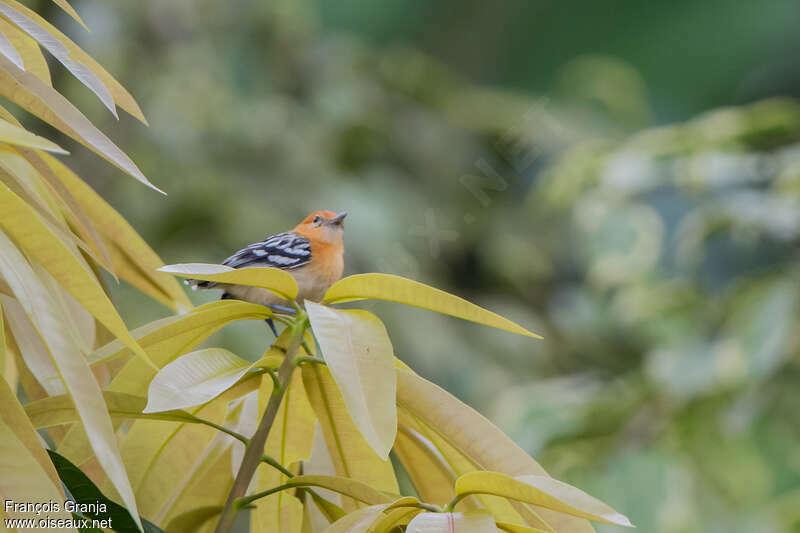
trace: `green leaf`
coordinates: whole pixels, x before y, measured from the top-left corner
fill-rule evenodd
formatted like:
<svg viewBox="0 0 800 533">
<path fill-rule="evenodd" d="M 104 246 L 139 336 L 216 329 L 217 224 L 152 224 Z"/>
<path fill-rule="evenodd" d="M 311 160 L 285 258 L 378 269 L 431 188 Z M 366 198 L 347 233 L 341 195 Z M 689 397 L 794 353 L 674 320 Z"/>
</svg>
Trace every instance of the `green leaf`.
<svg viewBox="0 0 800 533">
<path fill-rule="evenodd" d="M 406 529 L 406 533 L 494 533 L 498 531 L 493 518 L 488 513 L 481 511 L 473 511 L 465 513 L 421 513 L 414 517 L 409 523 Z"/>
<path fill-rule="evenodd" d="M 222 265 L 199 263 L 169 265 L 159 268 L 159 271 L 173 274 L 180 277 L 189 278 L 206 281 L 264 288 L 287 300 L 293 300 L 297 297 L 298 289 L 296 282 L 291 274 L 279 269 L 267 267 L 248 267 L 237 269 Z"/>
<path fill-rule="evenodd" d="M 100 284 L 94 275 L 50 229 L 40 218 L 33 209 L 4 185 L 0 183 L 0 210 L 3 214 L 0 224 L 19 245 L 34 258 L 88 311 L 110 331 L 150 365 L 155 366 L 144 351 L 133 338 Z"/>
<path fill-rule="evenodd" d="M 455 486 L 458 496 L 477 494 L 488 494 L 513 499 L 579 517 L 611 524 L 632 527 L 628 519 L 601 501 L 570 485 L 546 476 L 534 475 L 526 475 L 514 477 L 496 472 L 472 472 L 457 478 Z"/>
<path fill-rule="evenodd" d="M 122 533 L 134 533 L 140 531 L 136 521 L 132 518 L 130 512 L 124 507 L 106 497 L 84 472 L 64 457 L 51 450 L 47 451 L 61 480 L 67 488 L 76 503 L 91 504 L 99 503 L 105 505 L 106 511 L 101 513 L 83 512 L 83 516 L 91 519 L 102 520 L 111 519 L 112 530 Z M 145 519 L 140 518 L 144 533 L 164 533 L 162 529 Z"/>
<path fill-rule="evenodd" d="M 339 387 L 350 415 L 367 442 L 383 460 L 387 459 L 397 434 L 396 383 L 393 349 L 385 328 L 380 320 L 373 314 L 362 310 L 339 310 L 306 301 L 305 306 L 314 333 L 319 343 L 328 368 Z"/>
<path fill-rule="evenodd" d="M 378 273 L 365 273 L 347 277 L 335 283 L 325 295 L 324 303 L 334 303 L 368 298 L 386 300 L 410 305 L 453 316 L 507 331 L 535 338 L 542 337 L 525 329 L 513 322 L 503 317 L 469 302 L 464 299 L 413 280 L 393 275 Z"/>
<path fill-rule="evenodd" d="M 231 387 L 253 367 L 254 363 L 245 360 L 226 350 L 219 348 L 208 348 L 188 353 L 176 359 L 161 369 L 150 384 L 147 405 L 143 412 L 150 413 L 181 409 L 203 404 L 213 399 Z"/>
</svg>

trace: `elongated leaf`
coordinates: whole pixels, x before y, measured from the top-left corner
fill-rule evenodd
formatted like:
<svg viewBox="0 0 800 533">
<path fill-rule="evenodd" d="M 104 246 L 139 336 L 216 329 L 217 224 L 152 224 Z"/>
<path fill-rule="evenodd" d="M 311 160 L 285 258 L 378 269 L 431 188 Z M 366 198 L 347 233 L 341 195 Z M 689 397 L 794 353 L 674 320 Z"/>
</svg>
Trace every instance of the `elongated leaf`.
<svg viewBox="0 0 800 533">
<path fill-rule="evenodd" d="M 423 513 L 419 514 L 411 520 L 406 529 L 406 533 L 494 533 L 498 531 L 493 518 L 485 512 L 476 511 L 467 513 Z"/>
<path fill-rule="evenodd" d="M 381 514 L 388 504 L 381 504 L 362 508 L 348 514 L 329 526 L 324 533 L 365 533 L 369 527 Z"/>
<path fill-rule="evenodd" d="M 8 40 L 19 54 L 23 62 L 21 69 L 30 72 L 42 81 L 45 85 L 52 86 L 52 82 L 49 69 L 47 62 L 39 45 L 36 41 L 16 26 L 3 18 L 0 18 L 0 31 Z M 10 118 L 3 116 L 8 120 Z M 13 59 L 9 58 L 14 63 Z"/>
<path fill-rule="evenodd" d="M 68 152 L 54 143 L 46 139 L 4 120 L 0 120 L 0 141 L 20 146 L 39 149 L 62 154 L 68 154 Z"/>
<path fill-rule="evenodd" d="M 95 514 L 90 510 L 84 513 L 85 517 L 98 520 L 110 519 L 115 531 L 122 533 L 133 533 L 139 531 L 138 523 L 133 520 L 128 510 L 105 496 L 86 474 L 64 457 L 54 451 L 48 450 L 47 452 L 55 467 L 61 480 L 67 488 L 75 502 L 81 504 L 102 504 L 106 507 L 104 512 Z M 145 519 L 141 518 L 145 533 L 163 533 L 163 530 Z"/>
<path fill-rule="evenodd" d="M 16 299 L 0 294 L 0 301 L 8 317 L 9 328 L 20 350 L 20 354 L 25 363 L 40 385 L 51 395 L 62 394 L 66 391 L 53 363 L 49 351 L 30 320 L 21 304 Z M 0 250 L 4 249 L 3 242 L 4 234 L 0 233 Z M 4 264 L 9 258 L 5 257 L 0 259 Z"/>
<path fill-rule="evenodd" d="M 496 522 L 497 528 L 508 533 L 547 533 L 545 530 L 524 526 L 516 524 L 512 524 L 501 522 Z"/>
<path fill-rule="evenodd" d="M 64 497 L 56 484 L 45 472 L 32 451 L 19 439 L 14 429 L 0 419 L 0 470 L 3 474 L 0 478 L 0 497 L 4 501 L 13 501 L 32 505 L 37 503 L 46 504 L 53 501 L 64 502 Z M 7 512 L 3 512 L 4 518 L 19 519 L 34 519 L 41 518 L 34 513 L 17 512 L 13 507 Z M 67 520 L 71 518 L 70 514 L 62 509 L 58 512 L 49 513 L 52 518 Z M 76 528 L 52 529 L 41 529 L 47 531 L 76 531 Z M 5 381 L 1 380 L 0 388 L 6 387 Z M 31 432 L 31 436 L 35 438 L 35 434 Z M 39 446 L 42 453 L 45 451 Z"/>
<path fill-rule="evenodd" d="M 393 449 L 409 476 L 417 492 L 425 502 L 440 505 L 446 505 L 455 495 L 453 484 L 457 476 L 435 445 L 414 429 L 406 425 L 400 424 L 398 428 L 398 435 Z"/>
<path fill-rule="evenodd" d="M 389 533 L 399 526 L 408 524 L 414 517 L 422 512 L 421 509 L 413 507 L 400 507 L 392 509 L 387 508 L 383 513 L 376 518 L 367 530 L 367 533 Z"/>
<path fill-rule="evenodd" d="M 28 455 L 37 463 L 42 473 L 51 481 L 59 495 L 63 497 L 63 491 L 58 483 L 58 476 L 44 449 L 41 444 L 33 425 L 11 389 L 4 380 L 0 380 L 0 423 L 4 423 L 22 446 L 27 449 Z M 0 441 L 3 437 L 2 431 L 0 432 Z"/>
<path fill-rule="evenodd" d="M 4 214 L 0 221 L 0 225 L 33 257 L 88 311 L 138 355 L 151 365 L 155 366 L 144 351 L 135 341 L 95 277 L 75 256 L 65 244 L 52 232 L 29 206 L 5 186 L 0 183 L 0 211 Z"/>
<path fill-rule="evenodd" d="M 224 349 L 218 348 L 208 348 L 186 354 L 173 361 L 161 369 L 150 384 L 148 395 L 148 403 L 144 411 L 146 413 L 160 412 L 191 407 L 205 403 L 213 399 L 235 384 L 254 364 L 249 362 Z"/>
<path fill-rule="evenodd" d="M 370 505 L 375 505 L 383 503 L 390 503 L 398 498 L 388 495 L 375 489 L 369 485 L 359 481 L 347 478 L 335 476 L 313 475 L 301 475 L 288 479 L 285 484 L 288 487 L 319 487 L 327 489 L 352 498 Z"/>
<path fill-rule="evenodd" d="M 200 424 L 188 411 L 179 410 L 157 413 L 142 413 L 147 400 L 143 397 L 122 393 L 105 391 L 103 395 L 103 401 L 111 417 L 118 419 L 139 419 Z M 38 400 L 25 405 L 24 409 L 32 424 L 37 429 L 75 422 L 79 421 L 79 416 L 70 397 L 66 395 L 59 395 Z M 237 392 L 231 396 L 242 395 L 257 389 L 258 380 L 249 380 L 237 386 Z"/>
<path fill-rule="evenodd" d="M 13 246 L 6 240 L 0 239 L 0 246 L 4 247 L 0 265 L 6 278 L 17 296 L 28 306 L 26 310 L 49 348 L 49 353 L 75 407 L 100 464 L 114 484 L 127 507 L 136 514 L 136 503 L 120 456 L 114 431 L 98 385 L 73 334 L 65 325 L 69 320 L 63 316 L 68 311 L 50 298 L 52 294 L 44 289 L 30 266 Z M 5 237 L 0 231 L 0 236 Z"/>
<path fill-rule="evenodd" d="M 540 465 L 486 418 L 436 385 L 403 368 L 398 368 L 398 406 L 411 413 L 455 449 L 462 453 L 480 470 L 498 471 L 511 476 L 528 475 L 547 476 L 546 472 Z M 530 509 L 535 511 L 558 533 L 581 533 L 594 531 L 588 521 L 536 506 Z M 515 508 L 522 514 L 526 510 L 518 507 L 524 504 L 516 504 Z M 533 527 L 541 527 L 534 523 Z"/>
<path fill-rule="evenodd" d="M 0 93 L 33 114 L 89 148 L 134 178 L 159 192 L 163 192 L 147 180 L 132 160 L 91 123 L 83 114 L 61 95 L 34 75 L 20 69 L 4 57 L 0 56 Z"/>
<path fill-rule="evenodd" d="M 265 452 L 283 465 L 290 465 L 295 462 L 309 459 L 314 438 L 315 416 L 306 396 L 300 372 L 294 372 L 288 385 L 265 445 Z M 252 515 L 255 519 L 260 533 L 289 533 L 300 530 L 302 525 L 302 506 L 299 500 L 284 490 L 255 502 L 256 508 Z M 285 483 L 289 478 L 275 469 L 264 465 L 258 472 L 258 490 L 262 491 Z M 271 380 L 264 379 L 259 391 L 258 404 L 258 412 L 263 412 L 270 398 L 273 389 Z M 291 333 L 287 330 L 281 335 L 276 343 L 285 349 Z"/>
<path fill-rule="evenodd" d="M 240 320 L 262 320 L 273 316 L 270 310 L 263 306 L 234 300 L 218 300 L 195 308 L 192 312 L 156 320 L 131 332 L 139 344 L 151 351 L 158 364 L 164 366 L 172 360 L 165 357 L 169 351 L 158 350 L 158 345 L 187 334 L 210 332 L 209 335 L 215 331 L 217 326 Z M 97 350 L 89 359 L 91 364 L 105 363 L 131 353 L 130 348 L 120 340 L 115 340 Z"/>
<path fill-rule="evenodd" d="M 529 475 L 513 477 L 495 472 L 473 472 L 461 476 L 456 482 L 455 488 L 458 495 L 477 494 L 490 494 L 525 502 L 579 517 L 611 524 L 631 527 L 631 523 L 627 518 L 599 500 L 572 486 L 546 476 Z"/>
<path fill-rule="evenodd" d="M 94 93 L 111 112 L 118 119 L 113 98 L 108 89 L 98 77 L 82 64 L 70 57 L 69 50 L 52 34 L 32 19 L 16 9 L 14 1 L 2 0 L 0 4 L 0 13 L 37 41 L 55 57 L 82 83 Z"/>
<path fill-rule="evenodd" d="M 166 530 L 172 533 L 194 533 L 199 530 L 202 525 L 221 513 L 223 507 L 215 505 L 202 507 L 197 508 L 177 516 L 168 523 Z"/>
<path fill-rule="evenodd" d="M 68 50 L 69 57 L 93 73 L 109 90 L 117 104 L 143 123 L 148 124 L 139 107 L 133 98 L 124 87 L 88 54 L 79 47 L 64 34 L 37 13 L 20 3 L 13 0 L 4 0 L 2 1 L 27 17 L 51 35 Z"/>
<path fill-rule="evenodd" d="M 79 15 L 67 0 L 52 0 L 57 5 L 88 31 L 89 29 Z"/>
<path fill-rule="evenodd" d="M 331 303 L 368 298 L 386 300 L 410 305 L 453 316 L 507 331 L 535 338 L 542 337 L 525 329 L 511 321 L 490 311 L 486 310 L 459 297 L 421 283 L 398 276 L 379 273 L 366 273 L 347 277 L 335 283 L 326 293 L 324 303 Z"/>
<path fill-rule="evenodd" d="M 396 381 L 393 350 L 390 340 L 382 323 L 375 315 L 363 310 L 338 310 L 306 301 L 305 305 L 313 331 L 320 345 L 328 367 L 341 392 L 351 418 L 369 444 L 382 459 L 387 459 L 397 432 L 396 393 Z"/>
<path fill-rule="evenodd" d="M 19 68 L 24 70 L 24 63 L 19 53 L 13 45 L 4 34 L 0 33 L 0 53 L 8 59 Z"/>
<path fill-rule="evenodd" d="M 309 400 L 320 423 L 327 447 L 334 465 L 337 475 L 361 481 L 381 491 L 395 493 L 399 491 L 393 468 L 390 461 L 381 459 L 366 442 L 349 415 L 340 392 L 327 367 L 322 365 L 303 365 L 302 370 L 304 386 Z M 342 506 L 346 510 L 351 511 L 357 507 L 353 500 L 345 499 Z"/>
<path fill-rule="evenodd" d="M 279 269 L 267 267 L 248 267 L 237 269 L 222 265 L 198 263 L 167 265 L 157 270 L 173 274 L 180 277 L 190 278 L 207 281 L 257 287 L 267 289 L 287 300 L 293 300 L 297 297 L 298 289 L 296 282 L 290 273 Z"/>
<path fill-rule="evenodd" d="M 160 258 L 123 217 L 85 182 L 60 161 L 54 157 L 47 154 L 39 155 L 73 196 L 82 210 L 108 242 L 115 273 L 138 288 L 175 310 L 190 309 L 192 305 L 182 288 L 173 276 L 155 271 L 164 264 Z M 46 175 L 44 171 L 40 169 L 41 174 Z"/>
</svg>

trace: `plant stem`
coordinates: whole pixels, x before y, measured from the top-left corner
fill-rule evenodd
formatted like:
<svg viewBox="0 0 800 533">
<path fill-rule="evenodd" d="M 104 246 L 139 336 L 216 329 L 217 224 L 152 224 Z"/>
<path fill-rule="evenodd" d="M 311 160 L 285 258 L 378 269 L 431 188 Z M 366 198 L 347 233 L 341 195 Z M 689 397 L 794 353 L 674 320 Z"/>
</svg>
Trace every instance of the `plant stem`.
<svg viewBox="0 0 800 533">
<path fill-rule="evenodd" d="M 217 524 L 215 533 L 230 533 L 238 508 L 235 504 L 236 500 L 243 497 L 262 458 L 265 444 L 274 421 L 292 372 L 295 367 L 294 358 L 303 340 L 303 336 L 307 325 L 307 316 L 304 311 L 298 310 L 297 317 L 291 325 L 291 336 L 284 360 L 278 370 L 279 387 L 274 388 L 257 429 L 246 448 L 244 457 Z"/>
</svg>

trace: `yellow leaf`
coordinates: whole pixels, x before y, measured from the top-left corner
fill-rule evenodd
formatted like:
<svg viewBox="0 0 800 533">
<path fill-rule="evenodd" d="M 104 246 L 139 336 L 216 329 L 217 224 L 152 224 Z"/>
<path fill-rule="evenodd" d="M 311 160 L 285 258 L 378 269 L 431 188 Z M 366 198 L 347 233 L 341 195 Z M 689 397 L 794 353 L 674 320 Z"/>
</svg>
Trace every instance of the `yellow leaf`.
<svg viewBox="0 0 800 533">
<path fill-rule="evenodd" d="M 541 338 L 539 335 L 532 333 L 511 321 L 490 311 L 486 310 L 459 297 L 421 283 L 398 276 L 379 273 L 366 273 L 347 277 L 335 283 L 327 292 L 324 300 L 325 304 L 369 298 L 386 300 L 410 305 L 453 316 L 507 331 L 535 338 Z"/>
<path fill-rule="evenodd" d="M 85 29 L 89 31 L 87 26 L 75 10 L 69 3 L 67 0 L 53 0 L 54 3 L 67 13 Z"/>
<path fill-rule="evenodd" d="M 367 529 L 381 514 L 388 506 L 388 504 L 381 504 L 362 508 L 350 513 L 346 515 L 329 526 L 324 533 L 365 533 Z"/>
<path fill-rule="evenodd" d="M 99 232 L 107 241 L 115 273 L 138 288 L 175 310 L 190 309 L 192 306 L 183 289 L 171 275 L 155 271 L 164 264 L 160 258 L 121 215 L 86 183 L 59 160 L 47 154 L 39 154 L 42 159 L 73 196 L 81 209 L 92 222 Z M 40 173 L 45 174 L 41 169 Z"/>
<path fill-rule="evenodd" d="M 39 504 L 47 504 L 54 501 L 63 503 L 64 499 L 63 494 L 58 491 L 58 485 L 49 479 L 29 449 L 19 440 L 11 427 L 0 420 L 0 470 L 3 474 L 0 478 L 0 492 L 3 496 L 5 501 L 13 501 L 32 505 Z M 12 509 L 3 512 L 4 518 L 15 519 L 32 519 L 37 520 L 42 517 L 34 512 L 19 512 Z M 59 511 L 48 514 L 53 518 L 67 520 L 72 516 L 60 506 Z M 60 529 L 52 528 L 35 528 L 44 531 L 76 531 L 75 528 Z M 0 386 L 5 387 L 4 381 Z"/>
<path fill-rule="evenodd" d="M 283 465 L 289 465 L 297 461 L 309 459 L 314 436 L 315 416 L 306 396 L 300 373 L 294 372 L 288 385 L 265 445 L 265 452 Z M 301 509 L 298 499 L 284 491 L 279 492 L 255 501 L 256 507 L 254 514 L 257 518 L 260 532 L 288 533 L 301 530 Z M 262 491 L 285 483 L 289 478 L 271 467 L 263 465 L 258 474 L 258 490 Z M 264 412 L 272 392 L 272 380 L 263 379 L 259 394 L 259 412 Z M 279 338 L 278 343 L 285 346 L 290 336 L 288 329 Z"/>
<path fill-rule="evenodd" d="M 408 524 L 414 516 L 422 512 L 422 509 L 413 507 L 401 507 L 392 509 L 387 508 L 384 513 L 378 516 L 368 528 L 366 533 L 389 533 L 394 529 L 399 526 Z"/>
<path fill-rule="evenodd" d="M 18 127 L 11 123 L 4 120 L 0 120 L 0 141 L 10 144 L 32 148 L 40 149 L 56 153 L 65 154 L 70 153 L 47 139 L 31 133 L 23 128 Z"/>
<path fill-rule="evenodd" d="M 46 60 L 38 43 L 32 38 L 13 24 L 0 17 L 0 31 L 9 41 L 14 47 L 19 54 L 23 62 L 23 66 L 21 69 L 31 73 L 41 80 L 45 85 L 52 86 L 52 82 L 48 65 Z"/>
<path fill-rule="evenodd" d="M 494 520 L 488 513 L 479 511 L 464 513 L 433 513 L 427 512 L 419 514 L 412 519 L 406 529 L 406 533 L 498 533 Z"/>
<path fill-rule="evenodd" d="M 421 499 L 426 502 L 438 505 L 446 505 L 455 495 L 453 484 L 457 476 L 439 450 L 428 440 L 414 429 L 405 424 L 401 423 L 398 428 L 398 433 L 394 448 L 395 453 L 408 474 Z"/>
<path fill-rule="evenodd" d="M 52 36 L 68 53 L 68 57 L 78 63 L 95 76 L 105 85 L 112 95 L 115 102 L 133 116 L 145 124 L 147 123 L 139 107 L 131 96 L 118 81 L 114 78 L 90 56 L 59 30 L 35 12 L 22 4 L 13 0 L 1 0 L 7 5 L 13 8 Z"/>
<path fill-rule="evenodd" d="M 511 524 L 502 522 L 496 522 L 496 526 L 502 531 L 510 533 L 548 533 L 544 530 L 525 526 L 515 524 Z"/>
<path fill-rule="evenodd" d="M 6 187 L 0 183 L 0 210 L 3 214 L 0 224 L 20 246 L 40 263 L 78 302 L 109 330 L 149 364 L 155 367 L 145 352 L 133 338 L 94 275 L 46 225 L 32 209 Z"/>
<path fill-rule="evenodd" d="M 15 49 L 13 45 L 4 34 L 0 33 L 0 53 L 4 56 L 19 68 L 24 70 L 24 64 L 19 52 Z"/>
<path fill-rule="evenodd" d="M 8 325 L 18 347 L 23 361 L 32 374 L 49 395 L 63 394 L 65 390 L 51 359 L 49 351 L 22 305 L 16 299 L 0 294 L 0 302 L 5 310 L 8 320 Z M 3 241 L 5 235 L 0 232 L 0 250 L 4 250 Z M 0 259 L 4 263 L 8 262 L 8 257 Z M 0 266 L 0 272 L 5 271 L 4 267 Z"/>
<path fill-rule="evenodd" d="M 378 491 L 365 483 L 344 477 L 334 476 L 330 476 L 309 475 L 307 476 L 295 476 L 287 480 L 284 484 L 288 487 L 319 487 L 334 491 L 369 505 L 377 505 L 383 503 L 390 503 L 397 499 L 397 498 Z"/>
<path fill-rule="evenodd" d="M 538 475 L 526 475 L 513 477 L 496 472 L 473 472 L 461 476 L 455 483 L 456 492 L 461 496 L 472 494 L 490 494 L 521 501 L 579 517 L 611 524 L 632 527 L 628 519 L 601 501 L 572 486 L 549 477 Z"/>
<path fill-rule="evenodd" d="M 264 267 L 248 267 L 236 269 L 223 265 L 198 263 L 167 265 L 157 270 L 173 274 L 180 277 L 189 278 L 200 280 L 263 288 L 268 290 L 287 300 L 293 300 L 297 297 L 298 287 L 292 275 L 285 271 L 276 268 Z"/>
<path fill-rule="evenodd" d="M 380 458 L 366 442 L 349 415 L 340 392 L 327 367 L 323 365 L 309 364 L 302 367 L 303 383 L 309 400 L 320 423 L 327 447 L 334 465 L 337 475 L 363 482 L 383 492 L 398 493 L 399 490 L 391 462 Z M 350 499 L 344 499 L 343 504 L 345 510 L 351 511 L 358 506 Z"/>
<path fill-rule="evenodd" d="M 0 93 L 41 119 L 89 148 L 134 178 L 159 192 L 163 192 L 147 180 L 132 160 L 91 123 L 83 114 L 59 93 L 31 73 L 21 70 L 5 57 L 0 56 Z"/>
<path fill-rule="evenodd" d="M 33 426 L 24 409 L 4 380 L 0 380 L 0 423 L 7 425 L 7 432 L 16 437 L 20 445 L 26 449 L 28 454 L 38 465 L 40 470 L 52 483 L 56 488 L 58 493 L 63 497 L 63 491 L 58 476 L 48 455 L 43 448 Z M 0 430 L 0 441 L 5 433 Z M 0 489 L 0 494 L 8 495 Z"/>
<path fill-rule="evenodd" d="M 511 476 L 526 475 L 547 476 L 546 471 L 531 457 L 493 424 L 475 410 L 461 402 L 446 391 L 406 369 L 397 368 L 398 388 L 398 406 L 412 414 L 456 450 L 468 457 L 476 469 L 501 472 Z M 558 533 L 586 533 L 595 531 L 587 521 L 540 507 L 525 508 L 524 504 L 516 503 L 514 507 L 528 523 L 535 517 L 525 515 L 534 511 Z M 530 523 L 536 527 L 541 527 L 541 523 Z"/>
<path fill-rule="evenodd" d="M 72 399 L 88 438 L 101 466 L 112 481 L 127 508 L 138 522 L 138 513 L 135 500 L 120 455 L 110 417 L 105 407 L 99 386 L 86 362 L 85 355 L 76 341 L 75 336 L 66 325 L 70 319 L 66 315 L 67 309 L 53 300 L 50 292 L 46 291 L 33 270 L 9 240 L 0 231 L 0 269 L 11 287 L 48 347 L 48 352 L 69 395 Z"/>
<path fill-rule="evenodd" d="M 57 59 L 82 83 L 93 92 L 112 113 L 118 119 L 113 98 L 108 89 L 98 77 L 84 66 L 70 57 L 69 50 L 49 32 L 35 21 L 13 7 L 16 2 L 7 0 L 1 0 L 0 5 L 0 13 L 33 38 Z"/>
<path fill-rule="evenodd" d="M 205 523 L 221 513 L 223 506 L 215 505 L 210 506 L 196 508 L 174 517 L 168 523 L 165 529 L 171 533 L 195 533 Z"/>
<path fill-rule="evenodd" d="M 314 333 L 319 343 L 328 368 L 338 386 L 351 417 L 368 443 L 383 460 L 387 459 L 393 445 L 397 431 L 396 394 L 396 382 L 393 349 L 387 333 L 381 321 L 374 314 L 361 310 L 339 310 L 306 301 L 305 306 Z"/>
<path fill-rule="evenodd" d="M 148 404 L 143 412 L 149 413 L 166 411 L 196 406 L 210 401 L 232 386 L 255 365 L 237 356 L 230 351 L 219 348 L 207 348 L 182 355 L 162 368 L 156 375 L 149 385 Z"/>
</svg>

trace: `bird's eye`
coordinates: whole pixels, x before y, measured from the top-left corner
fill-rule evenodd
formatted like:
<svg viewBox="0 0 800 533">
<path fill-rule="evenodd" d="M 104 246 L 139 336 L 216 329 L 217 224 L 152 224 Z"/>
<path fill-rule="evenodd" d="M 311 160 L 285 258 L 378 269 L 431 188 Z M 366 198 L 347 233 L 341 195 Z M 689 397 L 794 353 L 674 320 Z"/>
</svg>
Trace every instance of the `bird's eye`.
<svg viewBox="0 0 800 533">
<path fill-rule="evenodd" d="M 321 221 L 321 217 L 318 215 L 314 217 L 313 222 L 314 223 L 319 223 Z"/>
</svg>

